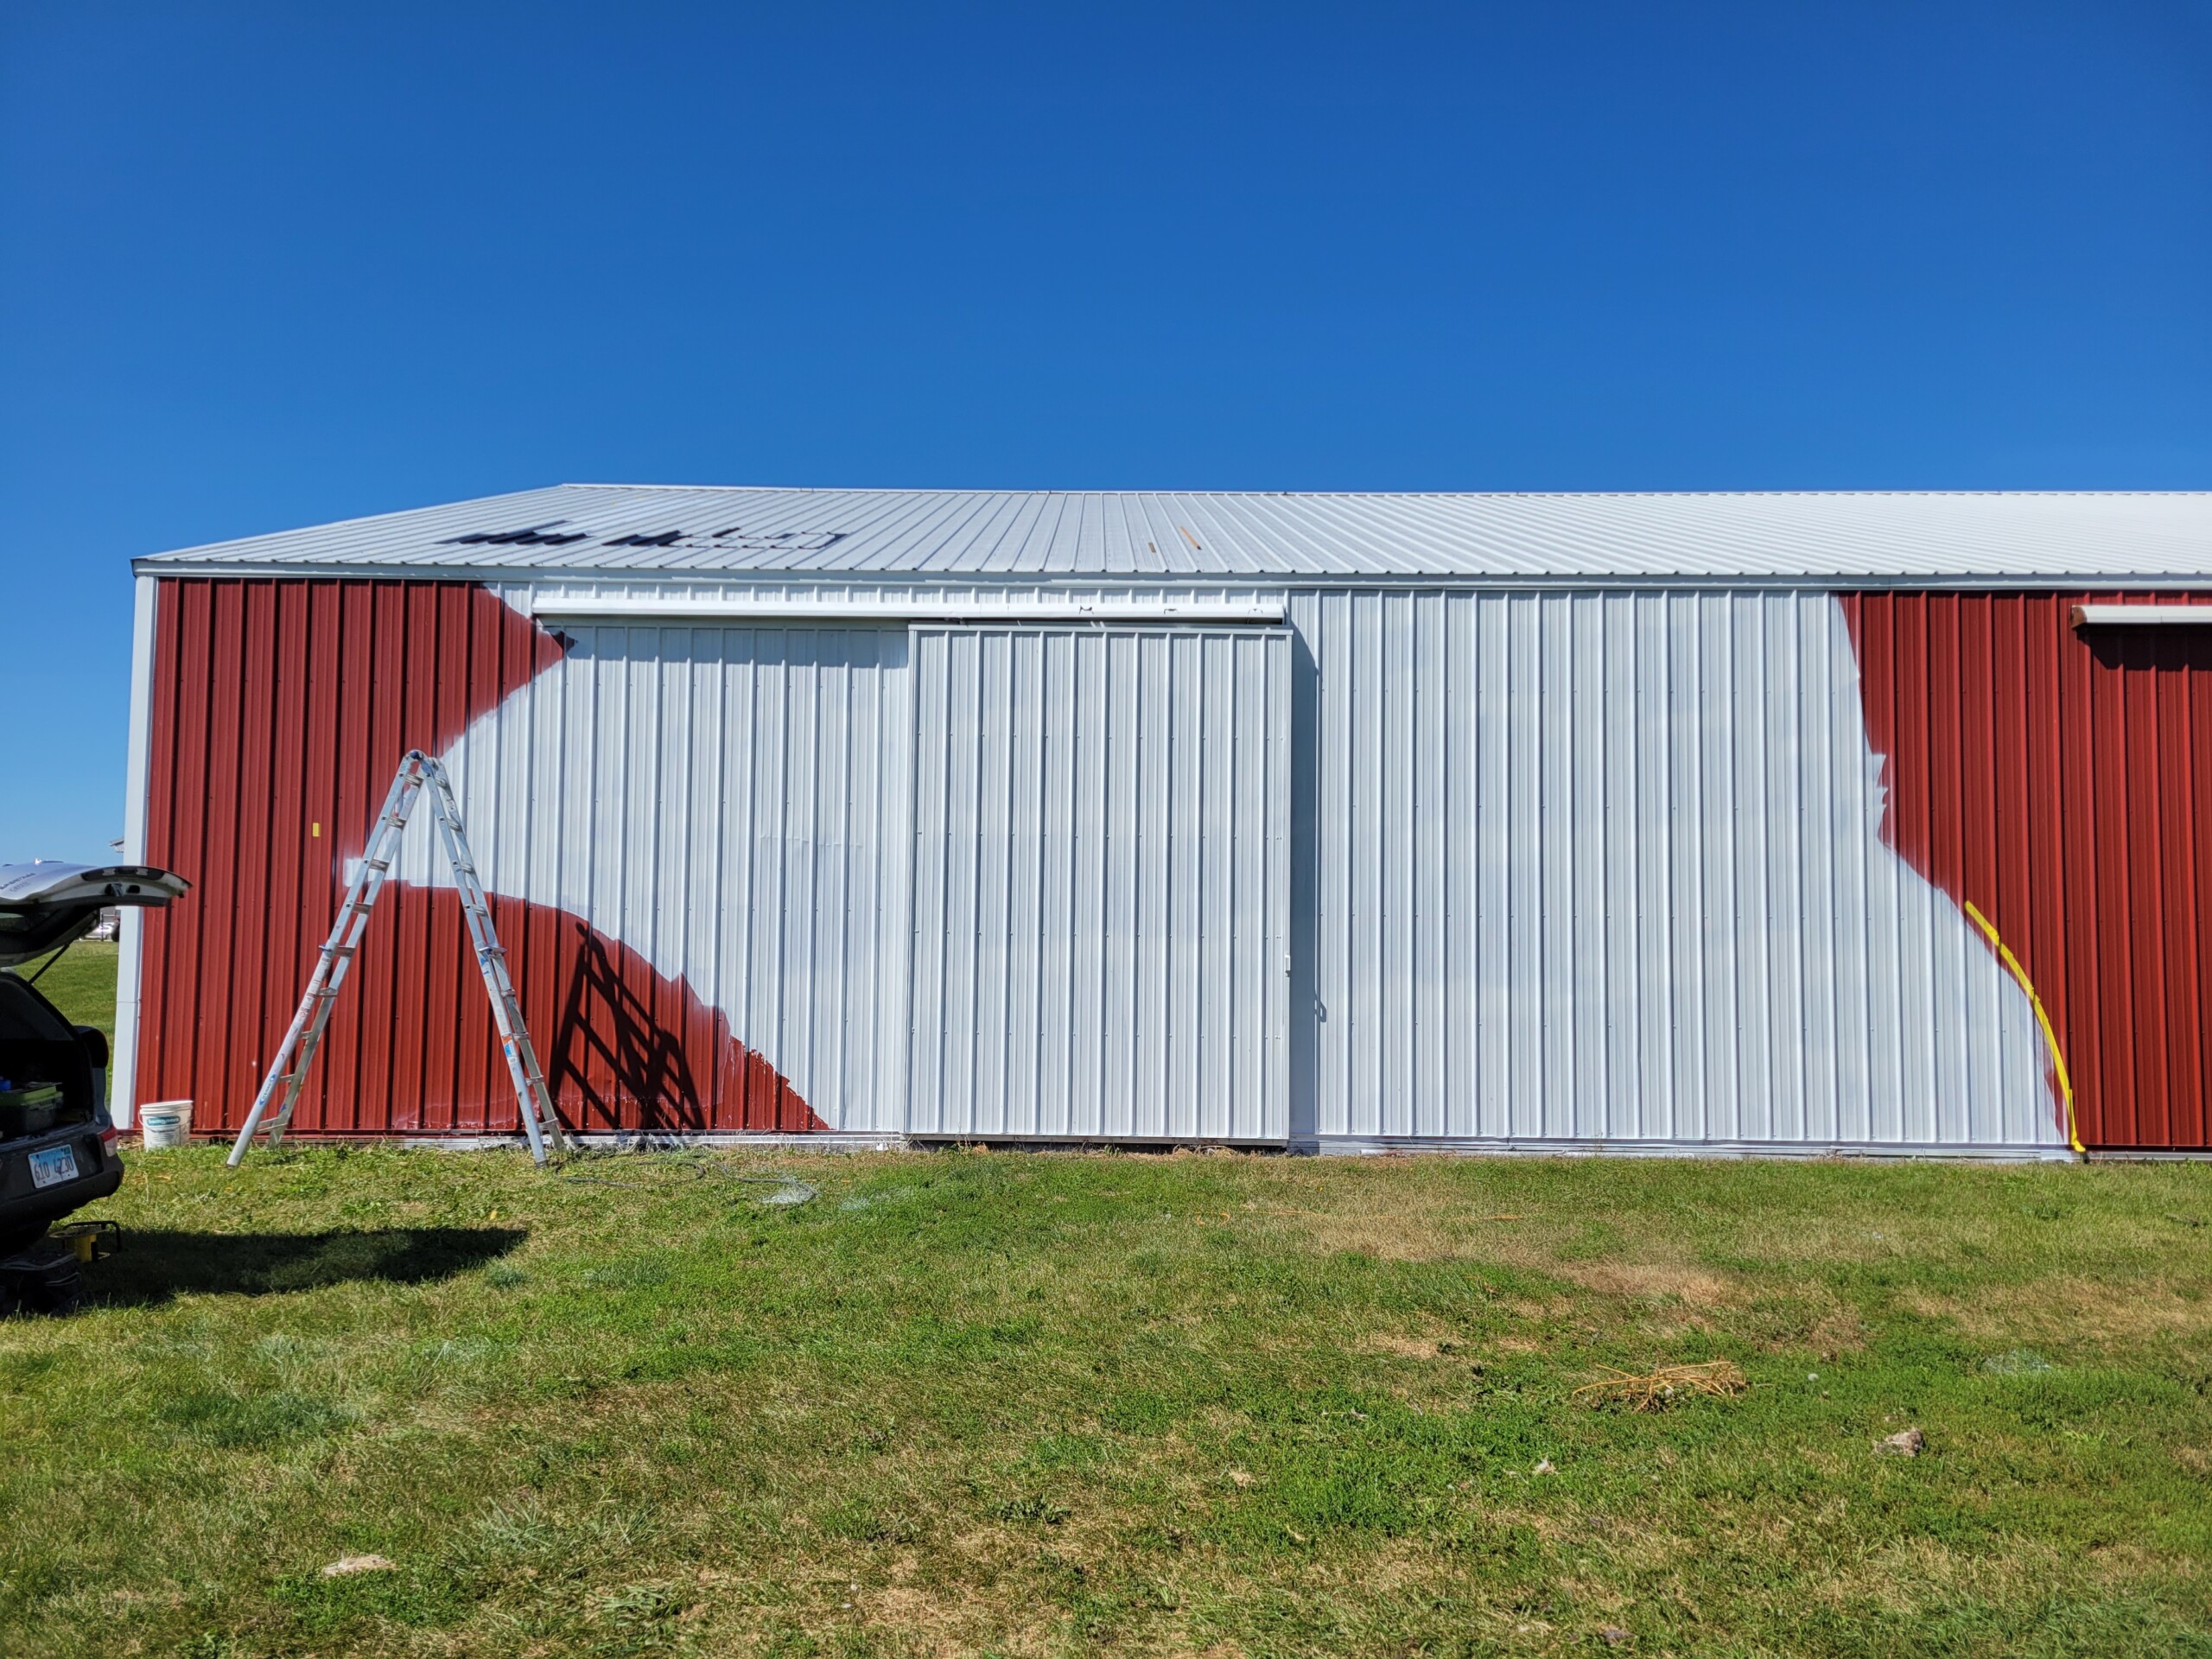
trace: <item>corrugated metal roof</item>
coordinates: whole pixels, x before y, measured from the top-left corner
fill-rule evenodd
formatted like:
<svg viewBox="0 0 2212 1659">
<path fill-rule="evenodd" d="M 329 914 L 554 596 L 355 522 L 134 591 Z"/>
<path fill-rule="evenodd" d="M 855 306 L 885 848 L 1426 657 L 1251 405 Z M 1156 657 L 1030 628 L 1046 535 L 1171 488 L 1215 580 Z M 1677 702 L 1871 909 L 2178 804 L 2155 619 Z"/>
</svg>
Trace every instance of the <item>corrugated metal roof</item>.
<svg viewBox="0 0 2212 1659">
<path fill-rule="evenodd" d="M 1624 580 L 2165 582 L 2212 579 L 2212 493 L 1342 493 L 847 490 L 567 485 L 183 550 L 140 562 L 144 570 L 249 569 L 724 575 L 1067 578 Z"/>
</svg>

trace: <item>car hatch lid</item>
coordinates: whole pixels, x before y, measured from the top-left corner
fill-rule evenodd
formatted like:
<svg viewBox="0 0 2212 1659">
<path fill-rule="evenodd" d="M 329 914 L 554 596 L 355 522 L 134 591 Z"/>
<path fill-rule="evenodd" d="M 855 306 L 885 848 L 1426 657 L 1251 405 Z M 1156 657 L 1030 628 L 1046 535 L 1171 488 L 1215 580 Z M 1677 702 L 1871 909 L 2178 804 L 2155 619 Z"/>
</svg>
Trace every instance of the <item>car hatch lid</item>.
<svg viewBox="0 0 2212 1659">
<path fill-rule="evenodd" d="M 160 906 L 189 892 L 188 881 L 152 866 L 86 866 L 45 861 L 24 864 L 0 865 L 0 967 L 25 961 L 68 943 L 92 926 L 102 909 L 111 906 Z"/>
</svg>

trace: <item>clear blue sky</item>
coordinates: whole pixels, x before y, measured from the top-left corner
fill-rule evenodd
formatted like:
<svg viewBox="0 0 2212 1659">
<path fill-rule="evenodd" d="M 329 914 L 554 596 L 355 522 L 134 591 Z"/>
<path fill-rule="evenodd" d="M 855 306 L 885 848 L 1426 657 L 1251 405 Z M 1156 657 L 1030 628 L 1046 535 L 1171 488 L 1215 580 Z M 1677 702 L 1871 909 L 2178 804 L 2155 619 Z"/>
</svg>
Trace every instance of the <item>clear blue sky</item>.
<svg viewBox="0 0 2212 1659">
<path fill-rule="evenodd" d="M 131 556 L 179 545 L 563 480 L 914 486 L 1497 488 L 2212 486 L 2212 3 L 2144 3 L 1164 8 L 372 4 L 126 6 L 10 0 L 0 22 L 0 855 L 98 857 L 121 828 Z"/>
</svg>

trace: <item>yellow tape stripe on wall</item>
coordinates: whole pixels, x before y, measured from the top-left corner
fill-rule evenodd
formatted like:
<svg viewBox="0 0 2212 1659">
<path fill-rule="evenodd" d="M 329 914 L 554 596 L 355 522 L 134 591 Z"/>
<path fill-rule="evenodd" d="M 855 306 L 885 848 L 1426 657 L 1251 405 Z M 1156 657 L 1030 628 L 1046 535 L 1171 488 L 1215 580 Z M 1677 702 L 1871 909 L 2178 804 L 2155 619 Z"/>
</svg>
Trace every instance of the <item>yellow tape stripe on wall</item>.
<svg viewBox="0 0 2212 1659">
<path fill-rule="evenodd" d="M 2002 941 L 1993 924 L 1969 901 L 1963 902 L 1966 914 L 1986 935 L 2004 963 L 2028 996 L 2045 1039 L 2065 1104 L 2069 1145 L 2076 1154 L 2086 1154 L 2077 1129 L 2074 1091 L 2056 1032 L 2037 991 L 2016 957 Z"/>
</svg>

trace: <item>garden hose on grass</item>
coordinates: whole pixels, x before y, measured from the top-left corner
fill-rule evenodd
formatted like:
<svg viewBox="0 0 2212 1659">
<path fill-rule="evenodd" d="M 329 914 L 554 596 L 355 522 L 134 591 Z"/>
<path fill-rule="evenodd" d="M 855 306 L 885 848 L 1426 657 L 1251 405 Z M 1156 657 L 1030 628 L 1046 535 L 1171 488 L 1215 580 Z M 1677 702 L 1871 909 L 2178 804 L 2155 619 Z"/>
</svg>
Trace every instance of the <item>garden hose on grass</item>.
<svg viewBox="0 0 2212 1659">
<path fill-rule="evenodd" d="M 653 1185 L 577 1173 L 578 1164 L 606 1159 L 628 1160 L 651 1156 L 660 1167 L 687 1171 L 695 1179 L 743 1186 L 766 1185 L 776 1190 L 750 1201 L 757 1205 L 779 1207 L 797 1207 L 818 1196 L 818 1189 L 791 1174 L 757 1174 L 743 1173 L 688 1154 L 659 1154 L 638 1152 L 585 1152 L 579 1150 L 562 1167 L 561 1179 L 575 1183 L 651 1192 L 666 1189 Z"/>
</svg>

